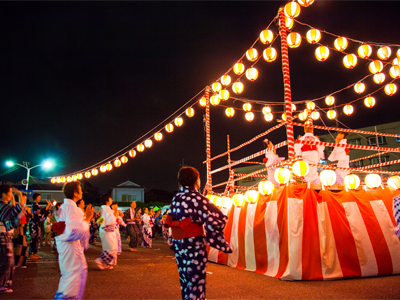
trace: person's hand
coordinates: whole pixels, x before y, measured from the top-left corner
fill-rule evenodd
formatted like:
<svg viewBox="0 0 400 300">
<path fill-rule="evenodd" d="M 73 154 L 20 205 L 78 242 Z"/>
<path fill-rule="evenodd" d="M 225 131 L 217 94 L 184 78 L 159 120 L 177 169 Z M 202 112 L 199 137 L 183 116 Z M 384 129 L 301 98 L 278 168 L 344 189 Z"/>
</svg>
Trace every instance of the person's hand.
<svg viewBox="0 0 400 300">
<path fill-rule="evenodd" d="M 26 203 L 26 197 L 24 197 L 23 198 L 22 193 L 19 198 L 19 204 L 20 206 L 24 206 Z"/>
<path fill-rule="evenodd" d="M 28 205 L 26 208 L 26 211 L 28 211 L 28 213 L 31 213 L 31 209 Z"/>
<path fill-rule="evenodd" d="M 86 211 L 85 213 L 86 217 L 85 221 L 88 222 L 90 222 L 93 216 L 93 213 L 91 207 L 92 209 L 92 205 L 90 204 L 89 203 L 86 207 Z"/>
</svg>

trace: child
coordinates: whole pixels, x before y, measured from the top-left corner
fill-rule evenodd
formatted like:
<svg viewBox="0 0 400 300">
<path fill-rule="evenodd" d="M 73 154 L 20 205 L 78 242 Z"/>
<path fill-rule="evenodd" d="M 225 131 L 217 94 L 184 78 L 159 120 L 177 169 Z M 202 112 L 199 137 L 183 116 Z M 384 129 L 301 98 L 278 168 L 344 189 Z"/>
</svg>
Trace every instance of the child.
<svg viewBox="0 0 400 300">
<path fill-rule="evenodd" d="M 44 222 L 44 243 L 48 245 L 51 245 L 51 230 L 52 222 L 50 216 L 51 215 L 47 215 L 47 216 Z"/>
</svg>

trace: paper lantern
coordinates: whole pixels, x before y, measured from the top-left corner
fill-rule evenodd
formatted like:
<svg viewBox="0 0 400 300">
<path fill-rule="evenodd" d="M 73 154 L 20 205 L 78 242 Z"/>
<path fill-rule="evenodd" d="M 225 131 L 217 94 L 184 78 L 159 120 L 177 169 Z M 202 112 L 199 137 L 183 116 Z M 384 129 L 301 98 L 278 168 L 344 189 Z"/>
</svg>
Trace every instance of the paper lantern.
<svg viewBox="0 0 400 300">
<path fill-rule="evenodd" d="M 338 51 L 342 51 L 346 49 L 348 45 L 348 42 L 346 38 L 344 37 L 339 37 L 335 39 L 334 46 Z"/>
<path fill-rule="evenodd" d="M 304 7 L 308 7 L 310 5 L 315 1 L 313 0 L 297 0 L 300 5 Z"/>
<path fill-rule="evenodd" d="M 397 190 L 399 190 L 400 188 L 400 176 L 394 175 L 396 176 L 391 176 L 387 181 L 388 186 L 392 189 Z"/>
<path fill-rule="evenodd" d="M 243 110 L 247 112 L 250 112 L 252 108 L 252 105 L 250 103 L 247 103 L 243 104 Z"/>
<path fill-rule="evenodd" d="M 136 148 L 138 152 L 143 152 L 145 150 L 145 146 L 143 144 L 139 144 L 139 146 L 138 144 Z"/>
<path fill-rule="evenodd" d="M 303 112 L 299 113 L 298 117 L 301 121 L 305 121 L 307 119 L 307 115 Z"/>
<path fill-rule="evenodd" d="M 107 169 L 105 165 L 101 165 L 103 166 L 100 166 L 100 172 L 104 173 L 105 171 L 106 173 Z"/>
<path fill-rule="evenodd" d="M 77 175 L 73 175 L 72 177 L 72 181 L 76 181 L 77 179 Z"/>
<path fill-rule="evenodd" d="M 229 99 L 230 95 L 229 91 L 225 89 L 224 89 L 220 91 L 219 94 L 219 98 L 225 101 Z"/>
<path fill-rule="evenodd" d="M 383 46 L 379 48 L 377 52 L 378 57 L 383 60 L 387 60 L 391 55 L 391 48 L 387 46 Z"/>
<path fill-rule="evenodd" d="M 372 49 L 370 45 L 366 44 L 361 45 L 358 49 L 358 53 L 360 57 L 365 59 L 369 58 L 369 57 L 372 53 Z"/>
<path fill-rule="evenodd" d="M 257 49 L 253 48 L 250 48 L 250 49 L 246 51 L 246 57 L 248 60 L 253 62 L 257 60 L 258 56 L 258 52 Z"/>
<path fill-rule="evenodd" d="M 173 124 L 170 123 L 166 125 L 165 128 L 168 133 L 169 133 L 173 132 L 174 128 Z"/>
<path fill-rule="evenodd" d="M 286 121 L 287 117 L 286 113 L 283 113 L 281 116 L 282 120 Z"/>
<path fill-rule="evenodd" d="M 246 70 L 246 75 L 247 79 L 251 81 L 255 81 L 258 77 L 258 70 L 256 68 L 252 67 Z"/>
<path fill-rule="evenodd" d="M 136 155 L 136 151 L 133 149 L 131 149 L 128 153 L 131 158 L 134 158 Z"/>
<path fill-rule="evenodd" d="M 237 94 L 241 94 L 243 92 L 244 86 L 240 81 L 236 81 L 232 86 L 232 88 L 233 92 Z"/>
<path fill-rule="evenodd" d="M 89 171 L 85 172 L 85 176 L 86 178 L 90 178 L 92 174 L 90 173 L 92 172 Z"/>
<path fill-rule="evenodd" d="M 389 84 L 387 84 L 384 89 L 386 94 L 390 96 L 394 95 L 395 94 L 397 90 L 397 86 L 395 84 L 391 83 Z"/>
<path fill-rule="evenodd" d="M 400 66 L 395 65 L 390 68 L 389 73 L 391 77 L 396 79 L 400 78 Z"/>
<path fill-rule="evenodd" d="M 284 8 L 284 12 L 287 17 L 293 18 L 297 17 L 300 13 L 300 5 L 296 2 L 290 2 L 286 4 Z"/>
<path fill-rule="evenodd" d="M 364 92 L 365 90 L 365 84 L 361 82 L 358 82 L 358 83 L 354 85 L 354 89 L 356 93 L 360 94 Z"/>
<path fill-rule="evenodd" d="M 256 203 L 259 199 L 260 197 L 260 193 L 254 190 L 249 190 L 245 192 L 244 197 L 247 202 L 251 204 L 252 204 Z"/>
<path fill-rule="evenodd" d="M 271 113 L 271 108 L 269 106 L 265 106 L 262 110 L 263 115 L 264 114 Z"/>
<path fill-rule="evenodd" d="M 345 105 L 343 108 L 343 112 L 347 115 L 351 115 L 353 112 L 353 106 L 349 104 Z"/>
<path fill-rule="evenodd" d="M 84 177 L 83 176 L 82 173 L 78 173 L 80 174 L 77 174 L 77 179 L 80 180 Z"/>
<path fill-rule="evenodd" d="M 114 166 L 116 167 L 120 167 L 122 163 L 121 162 L 119 159 L 116 159 L 114 162 Z"/>
<path fill-rule="evenodd" d="M 276 49 L 272 47 L 267 47 L 263 52 L 263 57 L 265 61 L 270 62 L 274 61 L 277 57 L 277 53 Z"/>
<path fill-rule="evenodd" d="M 258 186 L 259 193 L 261 193 L 263 195 L 269 195 L 273 192 L 274 188 L 275 188 L 273 183 L 272 182 L 267 180 L 264 180 L 260 182 Z"/>
<path fill-rule="evenodd" d="M 225 114 L 229 117 L 233 117 L 235 113 L 235 110 L 232 108 L 230 107 L 225 110 Z"/>
<path fill-rule="evenodd" d="M 94 176 L 97 176 L 98 174 L 98 170 L 95 168 L 91 170 L 91 174 Z"/>
<path fill-rule="evenodd" d="M 222 202 L 221 206 L 224 208 L 230 208 L 232 205 L 232 199 L 229 197 L 225 196 L 223 197 L 222 198 Z"/>
<path fill-rule="evenodd" d="M 320 61 L 325 61 L 329 56 L 329 48 L 325 46 L 320 46 L 316 48 L 315 53 L 316 58 Z"/>
<path fill-rule="evenodd" d="M 291 176 L 290 175 L 290 171 L 286 168 L 280 167 L 282 168 L 278 168 L 275 170 L 274 177 L 277 182 L 281 184 L 285 184 L 289 181 Z"/>
<path fill-rule="evenodd" d="M 367 187 L 373 189 L 377 188 L 377 187 L 381 186 L 382 182 L 381 177 L 377 174 L 369 174 L 365 177 L 364 181 Z"/>
<path fill-rule="evenodd" d="M 273 120 L 273 114 L 271 113 L 268 113 L 264 114 L 264 119 L 268 122 L 269 122 Z"/>
<path fill-rule="evenodd" d="M 375 74 L 381 72 L 383 69 L 383 63 L 379 60 L 376 60 L 372 61 L 369 65 L 369 71 L 373 74 Z"/>
<path fill-rule="evenodd" d="M 233 200 L 233 204 L 237 207 L 241 207 L 244 203 L 244 196 L 241 194 L 235 194 L 232 199 Z"/>
<path fill-rule="evenodd" d="M 243 74 L 244 70 L 245 72 L 245 68 L 243 64 L 244 63 L 239 62 L 235 64 L 233 68 L 234 72 L 236 75 L 240 75 Z"/>
<path fill-rule="evenodd" d="M 111 163 L 108 163 L 106 166 L 107 171 L 111 171 L 113 167 Z"/>
<path fill-rule="evenodd" d="M 327 117 L 332 120 L 333 119 L 337 118 L 336 117 L 336 111 L 331 109 L 332 110 L 328 110 L 327 113 Z"/>
<path fill-rule="evenodd" d="M 269 44 L 273 41 L 274 35 L 272 31 L 268 29 L 264 30 L 260 33 L 260 41 L 264 44 L 268 45 Z"/>
<path fill-rule="evenodd" d="M 58 179 L 57 177 L 55 182 L 57 183 L 61 183 L 61 179 L 62 180 L 59 176 Z"/>
<path fill-rule="evenodd" d="M 205 107 L 207 103 L 207 101 L 205 97 L 202 97 L 199 101 L 200 106 Z"/>
<path fill-rule="evenodd" d="M 317 111 L 313 111 L 311 114 L 312 119 L 314 120 L 318 120 L 320 117 L 320 113 Z"/>
<path fill-rule="evenodd" d="M 320 41 L 321 37 L 321 33 L 318 29 L 312 28 L 307 32 L 306 37 L 307 41 L 311 44 L 314 44 Z"/>
<path fill-rule="evenodd" d="M 161 141 L 163 137 L 163 136 L 161 132 L 158 132 L 154 134 L 154 139 L 157 141 Z"/>
<path fill-rule="evenodd" d="M 144 144 L 146 148 L 150 148 L 151 147 L 153 143 L 151 139 L 146 139 L 148 140 L 145 140 Z"/>
<path fill-rule="evenodd" d="M 223 86 L 228 86 L 231 82 L 231 77 L 228 75 L 226 74 L 221 77 L 221 82 Z"/>
<path fill-rule="evenodd" d="M 394 66 L 397 65 L 395 66 L 400 66 L 400 60 L 397 56 L 392 62 L 392 65 Z"/>
<path fill-rule="evenodd" d="M 126 164 L 128 161 L 128 159 L 125 155 L 120 158 L 122 159 L 120 159 L 123 164 Z"/>
<path fill-rule="evenodd" d="M 335 184 L 336 180 L 336 173 L 332 170 L 324 170 L 320 172 L 319 176 L 321 184 L 322 184 L 325 186 L 332 186 Z"/>
<path fill-rule="evenodd" d="M 292 113 L 294 111 L 296 111 L 296 105 L 292 103 L 291 104 Z"/>
<path fill-rule="evenodd" d="M 52 178 L 51 181 L 51 183 L 54 183 L 52 184 L 56 183 L 57 179 L 58 178 Z"/>
<path fill-rule="evenodd" d="M 301 36 L 300 34 L 295 32 L 291 32 L 287 37 L 287 43 L 290 48 L 296 48 L 300 46 L 301 42 Z"/>
<path fill-rule="evenodd" d="M 329 106 L 333 105 L 335 103 L 335 99 L 334 97 L 330 95 L 329 97 L 328 95 L 325 99 L 325 103 Z"/>
<path fill-rule="evenodd" d="M 301 160 L 294 162 L 292 165 L 292 170 L 295 175 L 299 177 L 303 177 L 307 175 L 309 171 L 309 167 L 308 163 L 302 160 Z"/>
<path fill-rule="evenodd" d="M 373 78 L 374 82 L 378 84 L 382 84 L 385 80 L 385 74 L 383 73 L 378 73 L 374 75 Z"/>
<path fill-rule="evenodd" d="M 376 102 L 374 97 L 368 96 L 370 97 L 365 98 L 364 102 L 365 106 L 368 106 L 366 107 L 370 108 L 374 106 Z"/>
<path fill-rule="evenodd" d="M 221 83 L 217 82 L 216 82 L 211 85 L 213 86 L 211 86 L 213 91 L 217 93 L 218 92 L 222 89 L 222 87 Z"/>
<path fill-rule="evenodd" d="M 214 204 L 214 203 L 216 196 L 211 194 L 207 194 L 206 197 L 210 202 Z"/>
<path fill-rule="evenodd" d="M 220 98 L 218 94 L 215 94 L 211 96 L 210 99 L 210 103 L 215 106 L 217 106 L 220 102 L 221 99 Z"/>
<path fill-rule="evenodd" d="M 288 30 L 292 28 L 294 24 L 294 20 L 292 18 L 285 16 L 285 23 L 284 25 Z M 281 25 L 280 20 L 278 20 L 278 23 L 280 27 Z"/>
<path fill-rule="evenodd" d="M 193 117 L 195 113 L 194 109 L 190 107 L 186 109 L 185 114 L 189 117 Z"/>
<path fill-rule="evenodd" d="M 245 119 L 249 122 L 251 122 L 254 118 L 254 114 L 251 112 L 247 112 L 245 115 Z"/>
<path fill-rule="evenodd" d="M 347 54 L 343 59 L 343 63 L 345 67 L 349 69 L 353 69 L 356 66 L 357 62 L 357 58 L 355 54 Z"/>
<path fill-rule="evenodd" d="M 215 202 L 215 205 L 219 208 L 221 208 L 222 204 L 222 197 L 218 197 L 217 195 Z"/>
<path fill-rule="evenodd" d="M 183 119 L 180 117 L 176 117 L 178 118 L 175 118 L 174 122 L 177 127 L 178 127 L 182 126 L 183 122 Z"/>
<path fill-rule="evenodd" d="M 312 111 L 313 110 L 315 109 L 315 103 L 311 101 L 308 101 L 306 104 L 307 109 Z"/>
<path fill-rule="evenodd" d="M 400 49 L 398 49 L 396 54 L 398 58 L 399 57 L 400 59 Z"/>
<path fill-rule="evenodd" d="M 350 174 L 350 175 L 345 176 L 344 180 L 344 184 L 346 187 L 346 188 L 351 190 L 356 189 L 358 188 L 360 184 L 360 180 L 358 176 L 354 174 Z"/>
</svg>

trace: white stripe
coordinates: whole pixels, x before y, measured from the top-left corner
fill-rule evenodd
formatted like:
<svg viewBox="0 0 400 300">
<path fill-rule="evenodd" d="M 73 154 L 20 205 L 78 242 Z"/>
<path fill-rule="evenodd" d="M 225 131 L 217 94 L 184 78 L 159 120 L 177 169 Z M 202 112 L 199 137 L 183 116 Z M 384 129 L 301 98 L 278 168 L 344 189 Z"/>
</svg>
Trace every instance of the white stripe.
<svg viewBox="0 0 400 300">
<path fill-rule="evenodd" d="M 378 275 L 378 268 L 375 256 L 368 232 L 360 211 L 356 202 L 348 202 L 342 204 L 345 210 L 346 216 L 349 222 L 353 237 L 356 245 L 357 253 L 359 259 L 359 263 L 361 268 L 361 276 L 364 277 L 370 276 L 374 276 Z"/>
<path fill-rule="evenodd" d="M 245 254 L 246 266 L 246 270 L 253 271 L 257 270 L 256 269 L 256 265 L 254 245 L 254 221 L 255 213 L 257 206 L 257 204 L 248 204 L 247 209 L 246 223 L 245 236 Z"/>
<path fill-rule="evenodd" d="M 241 209 L 242 208 L 234 207 L 234 213 L 232 223 L 231 239 L 230 244 L 233 252 L 228 256 L 228 266 L 230 266 L 236 268 L 236 266 L 238 262 L 239 251 L 238 246 L 238 229 L 239 217 Z"/>
<path fill-rule="evenodd" d="M 282 276 L 282 280 L 302 280 L 302 251 L 303 229 L 303 199 L 289 198 L 287 199 L 288 207 L 288 230 L 289 258 L 288 265 L 286 270 Z"/>
<path fill-rule="evenodd" d="M 319 234 L 320 250 L 323 279 L 334 279 L 343 278 L 343 275 L 338 258 L 337 250 L 336 246 L 330 218 L 326 202 L 322 202 L 317 204 L 318 225 Z"/>
<path fill-rule="evenodd" d="M 265 274 L 266 275 L 275 277 L 279 269 L 280 252 L 279 245 L 279 230 L 277 222 L 277 201 L 269 201 L 266 208 L 264 217 L 266 234 L 266 239 L 268 258 L 268 268 Z"/>
<path fill-rule="evenodd" d="M 208 255 L 208 260 L 217 263 L 218 261 L 218 256 L 219 250 L 216 249 L 212 247 L 211 246 Z M 227 215 L 229 213 L 229 209 L 227 208 L 221 208 L 221 212 L 225 215 Z"/>
<path fill-rule="evenodd" d="M 393 269 L 393 274 L 397 274 L 400 273 L 400 241 L 394 233 L 395 229 L 389 214 L 385 205 L 382 200 L 377 200 L 373 201 L 370 201 L 373 210 L 376 216 L 385 238 L 386 242 L 388 246 L 392 261 Z"/>
</svg>

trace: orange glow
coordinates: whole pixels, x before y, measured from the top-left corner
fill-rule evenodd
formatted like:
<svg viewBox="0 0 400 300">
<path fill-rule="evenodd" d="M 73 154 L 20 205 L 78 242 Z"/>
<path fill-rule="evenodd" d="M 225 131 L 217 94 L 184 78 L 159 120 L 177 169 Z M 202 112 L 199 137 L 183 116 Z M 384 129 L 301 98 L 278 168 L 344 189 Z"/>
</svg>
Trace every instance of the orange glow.
<svg viewBox="0 0 400 300">
<path fill-rule="evenodd" d="M 176 117 L 178 118 L 175 118 L 174 122 L 177 127 L 179 127 L 183 125 L 183 119 L 180 117 Z"/>
<path fill-rule="evenodd" d="M 317 111 L 313 111 L 311 114 L 312 119 L 314 120 L 318 120 L 320 117 L 320 113 Z"/>
<path fill-rule="evenodd" d="M 274 37 L 274 35 L 272 31 L 268 29 L 264 30 L 260 33 L 260 40 L 262 43 L 267 45 L 271 43 Z"/>
<path fill-rule="evenodd" d="M 234 72 L 236 75 L 240 75 L 243 74 L 243 73 L 245 70 L 244 64 L 240 62 L 239 62 L 235 64 L 233 68 Z"/>
<path fill-rule="evenodd" d="M 290 171 L 286 168 L 281 168 L 283 167 L 279 168 L 278 168 L 275 170 L 274 177 L 277 182 L 281 184 L 285 184 L 289 181 L 291 176 Z"/>
<path fill-rule="evenodd" d="M 354 110 L 352 105 L 348 104 L 343 107 L 343 111 L 346 115 L 350 115 L 352 114 Z"/>
<path fill-rule="evenodd" d="M 303 6 L 303 7 L 307 7 L 311 5 L 314 1 L 315 0 L 297 0 L 299 4 Z"/>
<path fill-rule="evenodd" d="M 259 193 L 261 193 L 263 195 L 269 195 L 273 192 L 275 188 L 273 183 L 271 181 L 265 180 L 263 181 L 261 181 L 258 186 Z"/>
<path fill-rule="evenodd" d="M 170 123 L 166 125 L 165 128 L 168 133 L 169 133 L 173 132 L 174 128 L 173 124 Z"/>
<path fill-rule="evenodd" d="M 98 175 L 98 171 L 95 167 L 94 169 L 92 169 L 91 173 L 93 176 L 97 176 Z"/>
<path fill-rule="evenodd" d="M 296 2 L 290 2 L 286 4 L 284 8 L 284 12 L 287 17 L 293 18 L 297 17 L 300 13 L 301 7 L 300 9 L 300 5 Z"/>
<path fill-rule="evenodd" d="M 381 177 L 377 174 L 369 174 L 365 177 L 364 181 L 367 187 L 373 189 L 375 189 L 381 186 L 382 182 Z"/>
<path fill-rule="evenodd" d="M 143 152 L 145 148 L 146 147 L 142 144 L 137 145 L 137 148 L 136 148 L 138 152 Z"/>
<path fill-rule="evenodd" d="M 342 51 L 346 49 L 348 45 L 348 42 L 346 38 L 344 37 L 339 37 L 335 39 L 334 46 L 338 51 Z"/>
<path fill-rule="evenodd" d="M 375 74 L 381 72 L 383 69 L 383 63 L 379 60 L 376 60 L 372 61 L 369 65 L 369 69 L 372 74 Z"/>
<path fill-rule="evenodd" d="M 252 108 L 252 105 L 250 103 L 247 103 L 243 104 L 243 110 L 247 112 L 250 112 Z"/>
<path fill-rule="evenodd" d="M 233 200 L 233 204 L 237 207 L 241 207 L 244 203 L 244 196 L 241 194 L 235 194 L 232 199 Z"/>
<path fill-rule="evenodd" d="M 107 171 L 111 171 L 113 167 L 111 163 L 108 163 L 106 166 Z"/>
<path fill-rule="evenodd" d="M 354 174 L 350 174 L 350 175 L 345 176 L 344 181 L 344 185 L 349 189 L 356 189 L 358 188 L 360 184 L 360 180 L 358 176 Z"/>
<path fill-rule="evenodd" d="M 248 190 L 250 191 L 246 191 L 244 195 L 245 200 L 249 203 L 252 204 L 256 203 L 259 199 L 260 197 L 260 193 L 254 190 Z"/>
<path fill-rule="evenodd" d="M 370 108 L 374 106 L 376 102 L 375 98 L 370 96 L 370 97 L 365 98 L 364 102 L 365 106 L 368 106 L 366 107 Z"/>
<path fill-rule="evenodd" d="M 370 45 L 366 44 L 362 44 L 358 49 L 358 53 L 360 57 L 365 59 L 369 58 L 372 53 L 372 49 Z"/>
<path fill-rule="evenodd" d="M 220 91 L 222 87 L 221 83 L 217 82 L 216 82 L 212 84 L 212 89 L 214 92 L 218 92 Z"/>
<path fill-rule="evenodd" d="M 311 101 L 308 101 L 306 104 L 307 109 L 310 110 L 314 110 L 315 108 L 315 103 Z"/>
<path fill-rule="evenodd" d="M 251 122 L 254 118 L 254 114 L 251 112 L 247 112 L 245 115 L 246 120 L 249 122 Z"/>
<path fill-rule="evenodd" d="M 263 115 L 264 114 L 269 113 L 271 113 L 271 108 L 269 106 L 265 106 L 262 110 Z"/>
<path fill-rule="evenodd" d="M 330 51 L 329 53 L 329 48 L 325 46 L 320 46 L 316 48 L 315 53 L 316 58 L 320 61 L 324 61 L 329 57 Z"/>
<path fill-rule="evenodd" d="M 354 85 L 354 89 L 356 93 L 360 94 L 364 92 L 365 90 L 365 84 L 361 82 L 358 82 L 358 83 Z"/>
<path fill-rule="evenodd" d="M 189 117 L 193 117 L 195 113 L 194 109 L 190 107 L 191 108 L 187 108 L 185 112 L 185 114 Z"/>
<path fill-rule="evenodd" d="M 336 111 L 334 110 L 329 110 L 327 113 L 327 117 L 330 119 L 335 119 L 336 117 Z"/>
<path fill-rule="evenodd" d="M 382 84 L 385 80 L 385 74 L 383 73 L 378 73 L 374 75 L 373 78 L 374 82 L 378 84 Z"/>
<path fill-rule="evenodd" d="M 157 141 L 161 141 L 163 137 L 162 133 L 160 132 L 156 133 L 155 132 L 154 139 Z"/>
<path fill-rule="evenodd" d="M 277 57 L 277 51 L 272 47 L 267 47 L 263 52 L 263 57 L 265 61 L 270 62 L 274 61 Z"/>
<path fill-rule="evenodd" d="M 251 81 L 255 81 L 258 77 L 258 70 L 256 68 L 252 67 L 246 70 L 246 75 L 247 79 L 249 79 Z"/>
<path fill-rule="evenodd" d="M 128 159 L 125 155 L 120 158 L 122 159 L 120 159 L 123 164 L 126 164 L 128 161 Z"/>
<path fill-rule="evenodd" d="M 390 68 L 389 73 L 391 77 L 396 79 L 400 78 L 400 66 L 395 65 Z"/>
<path fill-rule="evenodd" d="M 332 170 L 323 170 L 319 175 L 320 181 L 322 185 L 327 186 L 332 186 L 335 184 L 336 180 L 336 173 Z"/>
<path fill-rule="evenodd" d="M 88 170 L 86 173 L 85 171 L 85 176 L 86 178 L 90 178 L 91 176 L 91 174 Z"/>
<path fill-rule="evenodd" d="M 386 94 L 390 96 L 394 95 L 395 94 L 397 90 L 397 86 L 395 84 L 391 83 L 389 84 L 387 84 L 384 89 Z"/>
<path fill-rule="evenodd" d="M 246 54 L 246 58 L 250 61 L 256 61 L 258 57 L 258 53 L 257 49 L 253 48 L 249 48 L 251 49 L 247 50 Z"/>
<path fill-rule="evenodd" d="M 144 144 L 146 148 L 150 148 L 151 147 L 153 143 L 151 139 L 146 139 L 148 140 L 145 140 Z"/>
<path fill-rule="evenodd" d="M 335 102 L 335 98 L 332 96 L 327 96 L 325 99 L 325 103 L 329 106 L 333 105 Z"/>
<path fill-rule="evenodd" d="M 225 89 L 224 89 L 220 91 L 219 94 L 219 98 L 220 98 L 225 101 L 229 99 L 230 95 L 229 91 Z"/>
<path fill-rule="evenodd" d="M 233 92 L 237 94 L 241 94 L 243 92 L 244 86 L 240 81 L 236 81 L 232 86 L 232 88 Z"/>
<path fill-rule="evenodd" d="M 116 159 L 114 162 L 114 166 L 116 167 L 120 167 L 122 163 L 121 162 L 119 159 Z"/>
<path fill-rule="evenodd" d="M 231 82 L 231 77 L 228 75 L 226 74 L 222 76 L 221 79 L 220 79 L 223 86 L 228 86 Z"/>
<path fill-rule="evenodd" d="M 131 158 L 134 158 L 136 155 L 136 151 L 133 149 L 131 149 L 128 153 Z"/>
<path fill-rule="evenodd" d="M 264 119 L 268 122 L 272 121 L 273 119 L 273 114 L 271 113 L 265 113 L 264 115 Z"/>
<path fill-rule="evenodd" d="M 301 36 L 300 34 L 295 32 L 291 32 L 287 37 L 287 43 L 290 48 L 296 48 L 300 46 L 301 42 Z"/>
<path fill-rule="evenodd" d="M 100 168 L 100 171 L 103 173 L 107 171 L 107 169 L 106 165 L 102 165 Z"/>
<path fill-rule="evenodd" d="M 207 102 L 205 97 L 202 97 L 199 101 L 200 106 L 205 107 Z"/>
<path fill-rule="evenodd" d="M 379 48 L 377 52 L 378 57 L 383 60 L 387 60 L 391 55 L 391 48 L 387 46 L 383 46 Z"/>
<path fill-rule="evenodd" d="M 235 113 L 235 110 L 232 108 L 230 107 L 225 110 L 225 114 L 229 117 L 233 117 Z"/>
<path fill-rule="evenodd" d="M 346 68 L 353 69 L 357 64 L 357 58 L 355 54 L 347 54 L 343 59 L 343 63 Z"/>
<path fill-rule="evenodd" d="M 299 177 L 303 177 L 307 175 L 309 171 L 309 167 L 308 163 L 302 160 L 301 160 L 294 162 L 292 165 L 292 170 L 295 175 Z"/>
<path fill-rule="evenodd" d="M 306 37 L 307 41 L 311 44 L 314 44 L 320 41 L 321 37 L 321 33 L 318 29 L 312 28 L 307 32 Z"/>
<path fill-rule="evenodd" d="M 219 104 L 221 99 L 220 98 L 218 94 L 213 94 L 215 95 L 212 95 L 210 99 L 210 103 L 215 106 Z"/>
</svg>

